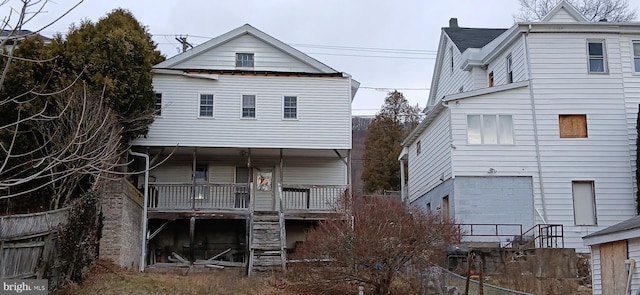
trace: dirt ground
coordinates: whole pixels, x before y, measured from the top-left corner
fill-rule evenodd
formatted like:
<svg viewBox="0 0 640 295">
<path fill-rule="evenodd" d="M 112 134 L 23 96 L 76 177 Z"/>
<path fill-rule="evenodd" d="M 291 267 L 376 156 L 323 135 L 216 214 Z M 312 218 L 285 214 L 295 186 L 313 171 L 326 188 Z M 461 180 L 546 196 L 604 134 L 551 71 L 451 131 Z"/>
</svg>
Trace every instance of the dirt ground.
<svg viewBox="0 0 640 295">
<path fill-rule="evenodd" d="M 133 272 L 124 270 L 110 262 L 99 260 L 85 280 L 79 284 L 73 284 L 62 290 L 57 291 L 53 295 L 146 295 L 183 294 L 188 295 L 207 294 L 234 295 L 238 294 L 247 295 L 286 295 L 299 294 L 292 291 L 284 284 L 272 279 L 252 280 L 234 270 L 221 270 L 208 273 L 188 274 L 190 275 Z"/>
</svg>

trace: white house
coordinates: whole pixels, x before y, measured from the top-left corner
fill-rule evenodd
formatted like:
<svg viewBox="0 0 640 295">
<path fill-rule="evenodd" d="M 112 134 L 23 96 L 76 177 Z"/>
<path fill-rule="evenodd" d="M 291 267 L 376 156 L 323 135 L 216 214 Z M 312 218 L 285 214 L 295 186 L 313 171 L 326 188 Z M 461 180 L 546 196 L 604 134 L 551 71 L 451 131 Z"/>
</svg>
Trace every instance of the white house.
<svg viewBox="0 0 640 295">
<path fill-rule="evenodd" d="M 149 235 L 146 263 L 151 264 L 176 260 L 175 252 L 185 260 L 208 259 L 227 249 L 232 249 L 220 258 L 249 266 L 249 272 L 285 262 L 287 253 L 304 237 L 304 230 L 322 218 L 336 205 L 335 201 L 350 188 L 351 102 L 360 84 L 347 74 L 337 71 L 247 24 L 164 61 L 153 68 L 153 86 L 156 93 L 156 118 L 146 137 L 135 141 L 134 150 L 147 154 L 151 159 L 148 201 Z M 168 160 L 154 167 L 169 155 Z"/>
<path fill-rule="evenodd" d="M 536 236 L 546 228 L 535 225 L 553 224 L 555 239 L 541 241 L 561 247 L 575 248 L 579 251 L 589 251 L 582 243 L 582 237 L 627 219 L 635 215 L 635 172 L 636 120 L 640 98 L 640 23 L 589 22 L 568 3 L 562 0 L 541 22 L 519 23 L 508 29 L 462 28 L 455 18 L 442 30 L 425 120 L 406 138 L 400 160 L 408 162 L 408 182 L 403 191 L 410 202 L 454 218 L 458 223 L 471 224 L 464 229 L 488 236 L 468 238 L 489 241 L 504 240 L 534 227 L 527 235 Z"/>
<path fill-rule="evenodd" d="M 591 259 L 592 287 L 594 295 L 609 294 L 638 294 L 640 291 L 640 264 L 640 241 L 640 216 L 637 216 L 612 226 L 586 236 L 583 238 L 585 245 L 590 246 L 592 255 Z"/>
</svg>

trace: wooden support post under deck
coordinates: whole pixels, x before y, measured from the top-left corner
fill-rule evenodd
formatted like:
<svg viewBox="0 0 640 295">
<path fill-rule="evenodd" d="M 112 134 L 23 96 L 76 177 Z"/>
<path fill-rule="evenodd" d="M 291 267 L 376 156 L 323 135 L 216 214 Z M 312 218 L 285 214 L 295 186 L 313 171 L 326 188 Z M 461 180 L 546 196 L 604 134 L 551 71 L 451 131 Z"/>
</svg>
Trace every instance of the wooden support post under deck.
<svg viewBox="0 0 640 295">
<path fill-rule="evenodd" d="M 192 177 L 192 203 L 192 210 L 195 210 L 195 201 L 197 193 L 196 182 L 196 169 L 197 161 L 196 156 L 197 148 L 194 148 L 193 154 L 193 158 Z"/>
<path fill-rule="evenodd" d="M 195 217 L 191 217 L 190 220 L 190 250 L 189 256 L 190 260 L 190 264 L 193 264 L 195 260 L 194 257 L 194 243 L 195 223 Z"/>
<path fill-rule="evenodd" d="M 347 184 L 348 194 L 352 194 L 352 167 L 351 150 L 348 150 L 347 159 Z"/>
</svg>

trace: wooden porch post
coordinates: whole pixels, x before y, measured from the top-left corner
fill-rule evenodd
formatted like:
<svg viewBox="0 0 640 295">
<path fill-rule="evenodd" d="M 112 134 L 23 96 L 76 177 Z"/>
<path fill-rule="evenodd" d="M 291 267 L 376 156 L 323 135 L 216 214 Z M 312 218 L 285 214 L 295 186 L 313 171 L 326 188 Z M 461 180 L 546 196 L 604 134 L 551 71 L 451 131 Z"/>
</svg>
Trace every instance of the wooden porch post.
<svg viewBox="0 0 640 295">
<path fill-rule="evenodd" d="M 193 154 L 192 179 L 192 210 L 195 210 L 195 199 L 197 194 L 196 183 L 196 170 L 197 160 L 196 158 L 197 148 L 198 147 L 194 148 Z"/>
<path fill-rule="evenodd" d="M 190 254 L 189 252 L 190 258 L 190 263 L 192 266 L 195 260 L 194 257 L 194 242 L 195 222 L 195 216 L 192 216 L 190 219 Z"/>
<path fill-rule="evenodd" d="M 350 194 L 354 193 L 352 191 L 352 159 L 351 150 L 348 150 L 347 159 L 347 185 L 348 193 Z"/>
<path fill-rule="evenodd" d="M 247 160 L 248 176 L 248 181 L 247 186 L 249 198 L 249 209 L 252 214 L 254 211 L 254 197 L 252 183 L 253 182 L 252 177 L 251 156 L 251 148 L 248 148 Z"/>
<path fill-rule="evenodd" d="M 279 176 L 278 193 L 279 202 L 280 210 L 278 211 L 282 212 L 284 211 L 283 194 L 283 184 L 284 186 L 283 179 L 283 148 L 280 148 L 279 162 L 280 168 Z"/>
</svg>

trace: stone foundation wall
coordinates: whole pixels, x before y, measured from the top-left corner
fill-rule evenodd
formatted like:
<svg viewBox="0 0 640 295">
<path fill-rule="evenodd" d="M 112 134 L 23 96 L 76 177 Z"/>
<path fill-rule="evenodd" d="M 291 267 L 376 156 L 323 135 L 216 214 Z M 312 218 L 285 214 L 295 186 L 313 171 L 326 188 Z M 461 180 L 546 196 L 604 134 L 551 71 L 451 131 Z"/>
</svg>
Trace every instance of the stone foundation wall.
<svg viewBox="0 0 640 295">
<path fill-rule="evenodd" d="M 140 193 L 126 179 L 120 180 L 111 180 L 106 182 L 101 193 L 101 208 L 103 216 L 103 221 L 102 236 L 100 241 L 99 258 L 110 260 L 119 265 L 127 269 L 138 269 L 141 255 L 141 243 L 142 202 Z"/>
</svg>

